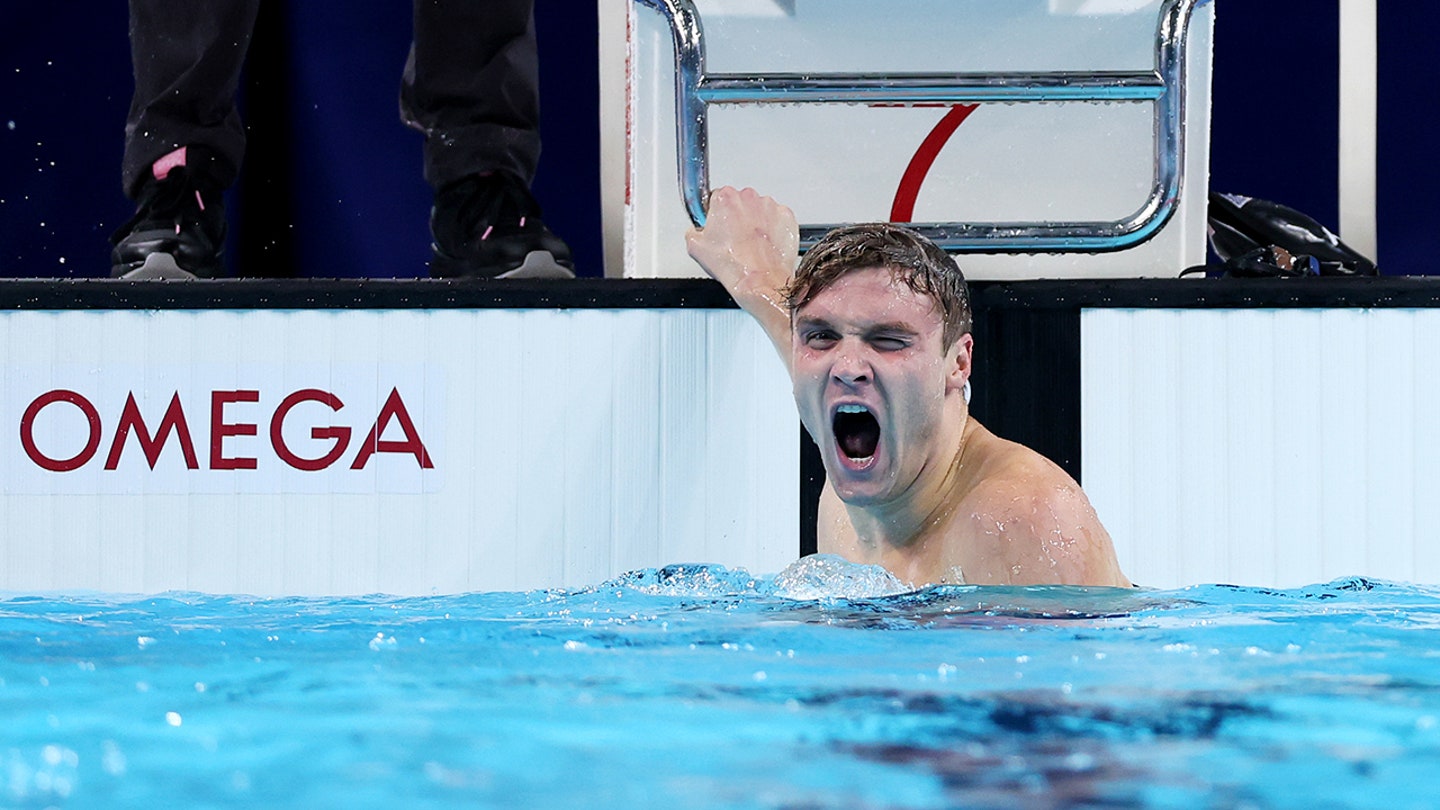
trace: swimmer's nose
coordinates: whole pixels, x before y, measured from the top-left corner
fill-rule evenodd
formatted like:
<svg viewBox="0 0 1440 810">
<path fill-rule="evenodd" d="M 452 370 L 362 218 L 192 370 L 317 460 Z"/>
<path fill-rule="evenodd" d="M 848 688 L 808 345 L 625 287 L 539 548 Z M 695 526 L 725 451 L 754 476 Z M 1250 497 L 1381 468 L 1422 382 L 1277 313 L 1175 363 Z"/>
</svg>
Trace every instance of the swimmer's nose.
<svg viewBox="0 0 1440 810">
<path fill-rule="evenodd" d="M 869 381 L 871 376 L 869 363 L 854 350 L 842 350 L 837 355 L 831 370 L 832 376 L 837 382 L 847 385 L 853 385 Z"/>
</svg>

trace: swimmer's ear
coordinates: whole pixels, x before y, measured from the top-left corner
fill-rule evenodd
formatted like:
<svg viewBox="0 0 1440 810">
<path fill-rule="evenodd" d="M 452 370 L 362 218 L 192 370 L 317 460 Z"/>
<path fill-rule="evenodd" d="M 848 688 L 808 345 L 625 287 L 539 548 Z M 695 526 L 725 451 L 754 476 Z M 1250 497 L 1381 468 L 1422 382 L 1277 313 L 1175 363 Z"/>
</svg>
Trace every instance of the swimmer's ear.
<svg viewBox="0 0 1440 810">
<path fill-rule="evenodd" d="M 945 361 L 949 366 L 946 387 L 947 391 L 963 392 L 973 370 L 973 336 L 968 333 L 958 338 L 945 355 Z"/>
</svg>

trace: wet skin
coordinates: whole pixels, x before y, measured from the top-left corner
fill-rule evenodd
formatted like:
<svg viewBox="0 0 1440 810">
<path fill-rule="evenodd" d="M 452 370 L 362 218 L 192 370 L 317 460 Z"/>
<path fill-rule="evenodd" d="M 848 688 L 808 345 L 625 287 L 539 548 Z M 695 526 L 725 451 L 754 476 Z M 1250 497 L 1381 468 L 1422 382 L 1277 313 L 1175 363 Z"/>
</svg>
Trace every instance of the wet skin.
<svg viewBox="0 0 1440 810">
<path fill-rule="evenodd" d="M 885 268 L 870 268 L 847 273 L 794 314 L 792 333 L 792 375 L 794 395 L 802 421 L 819 444 L 830 484 L 845 503 L 875 509 L 886 518 L 901 518 L 889 508 L 913 495 L 916 488 L 934 488 L 957 453 L 966 415 L 946 399 L 959 395 L 970 370 L 970 337 L 965 336 L 949 349 L 942 346 L 943 323 L 929 298 L 915 293 Z M 879 438 L 872 453 L 856 458 L 843 449 L 836 432 L 840 406 L 864 408 L 878 424 Z"/>
<path fill-rule="evenodd" d="M 945 347 L 942 318 L 932 300 L 909 289 L 886 268 L 867 267 L 850 270 L 792 314 L 785 310 L 781 292 L 795 268 L 799 232 L 792 211 L 750 189 L 722 189 L 712 194 L 706 227 L 688 234 L 689 253 L 764 327 L 790 372 L 800 417 L 820 445 L 828 479 L 820 504 L 819 549 L 856 562 L 881 564 L 912 586 L 959 581 L 975 584 L 1060 584 L 1128 587 L 1109 537 L 1079 485 L 1055 464 L 1025 447 L 994 436 L 969 415 L 962 390 L 971 370 L 973 339 L 967 334 Z"/>
</svg>

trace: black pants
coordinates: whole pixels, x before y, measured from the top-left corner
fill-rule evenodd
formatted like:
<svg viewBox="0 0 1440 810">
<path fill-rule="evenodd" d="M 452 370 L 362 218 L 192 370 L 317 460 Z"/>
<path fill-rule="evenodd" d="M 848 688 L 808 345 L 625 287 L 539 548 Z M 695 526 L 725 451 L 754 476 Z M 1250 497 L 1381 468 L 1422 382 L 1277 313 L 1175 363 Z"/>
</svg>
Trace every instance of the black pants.
<svg viewBox="0 0 1440 810">
<path fill-rule="evenodd" d="M 414 0 L 412 47 L 403 75 L 400 97 L 401 116 L 406 124 L 424 133 L 424 177 L 435 189 L 474 172 L 507 172 L 529 183 L 533 178 L 540 150 L 537 52 L 533 21 L 533 0 Z M 122 177 L 126 194 L 135 198 L 154 161 L 182 145 L 206 146 L 216 158 L 206 172 L 225 186 L 234 184 L 244 152 L 246 139 L 234 99 L 261 0 L 130 0 L 130 37 L 136 88 L 127 122 Z"/>
</svg>

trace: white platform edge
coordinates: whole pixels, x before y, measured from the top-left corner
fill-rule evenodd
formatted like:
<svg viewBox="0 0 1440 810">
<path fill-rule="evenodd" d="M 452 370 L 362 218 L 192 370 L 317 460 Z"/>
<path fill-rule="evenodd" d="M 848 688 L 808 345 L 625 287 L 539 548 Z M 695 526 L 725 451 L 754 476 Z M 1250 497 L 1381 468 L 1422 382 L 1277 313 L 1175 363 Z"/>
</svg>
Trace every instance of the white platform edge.
<svg viewBox="0 0 1440 810">
<path fill-rule="evenodd" d="M 0 401 L 0 590 L 71 590 L 146 593 L 174 590 L 265 595 L 422 594 L 588 586 L 629 570 L 682 562 L 714 562 L 762 573 L 777 571 L 798 555 L 798 424 L 784 371 L 758 328 L 739 311 L 685 310 L 310 311 L 13 312 L 0 315 L 4 391 Z M 26 407 L 42 392 L 62 388 L 85 393 L 101 416 L 103 438 L 92 462 L 73 472 L 47 473 L 28 460 L 17 429 Z M 286 430 L 297 452 L 318 457 L 329 444 L 308 437 L 310 427 L 353 423 L 352 449 L 326 472 L 302 473 L 284 466 L 270 448 L 269 421 L 281 396 L 308 387 L 331 390 L 346 403 L 337 414 L 314 402 L 295 408 Z M 152 472 L 131 435 L 116 471 L 102 470 L 127 393 L 133 391 L 153 433 L 173 393 L 180 393 L 201 469 L 188 471 L 173 434 Z M 361 473 L 346 467 L 390 389 L 399 390 L 436 467 L 422 472 L 412 453 L 378 453 Z M 257 470 L 209 470 L 211 390 L 257 389 L 260 402 L 227 405 L 225 421 L 256 423 L 256 436 L 225 436 L 224 455 L 257 457 Z M 36 444 L 54 458 L 75 455 L 84 445 L 86 423 L 78 408 L 62 403 L 44 408 L 31 427 Z M 393 419 L 381 440 L 405 438 Z"/>
</svg>

